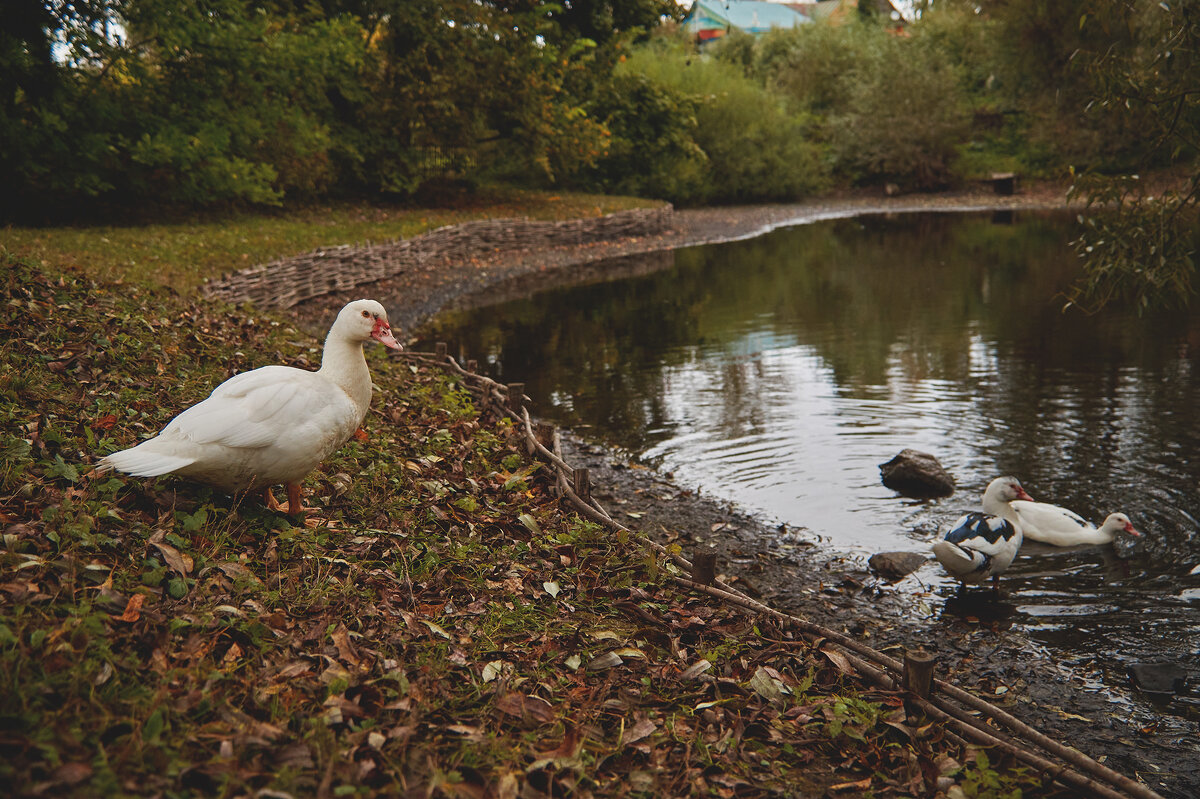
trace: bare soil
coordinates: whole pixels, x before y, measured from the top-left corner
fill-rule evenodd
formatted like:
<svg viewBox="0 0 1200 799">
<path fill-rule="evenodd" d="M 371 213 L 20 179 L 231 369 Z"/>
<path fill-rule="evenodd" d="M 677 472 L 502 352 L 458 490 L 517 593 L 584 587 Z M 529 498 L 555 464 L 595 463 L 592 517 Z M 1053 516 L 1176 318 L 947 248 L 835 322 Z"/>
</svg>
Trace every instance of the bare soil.
<svg viewBox="0 0 1200 799">
<path fill-rule="evenodd" d="M 740 588 L 774 606 L 860 638 L 883 652 L 921 645 L 939 656 L 939 675 L 1003 707 L 1036 728 L 1129 775 L 1140 777 L 1166 797 L 1200 797 L 1200 734 L 1177 719 L 1160 724 L 1147 712 L 1135 714 L 1055 661 L 1048 653 L 1009 627 L 1015 608 L 985 590 L 944 601 L 937 595 L 900 591 L 870 572 L 863 559 L 833 551 L 801 530 L 791 530 L 678 485 L 628 454 L 565 433 L 564 454 L 569 464 L 590 469 L 594 493 L 616 520 L 681 547 L 686 555 L 705 547 L 718 552 L 720 571 Z M 1067 207 L 1064 186 L 1040 184 L 1022 187 L 1012 196 L 998 196 L 985 186 L 954 193 L 892 197 L 864 192 L 803 203 L 676 210 L 672 228 L 660 235 L 531 252 L 494 252 L 462 263 L 434 265 L 355 290 L 358 295 L 386 298 L 394 327 L 408 334 L 441 310 L 476 306 L 558 285 L 586 282 L 611 269 L 621 270 L 621 257 L 661 252 L 685 246 L 747 238 L 780 226 L 867 213 L 904 213 L 922 211 L 1010 210 Z M 322 331 L 346 297 L 317 298 L 295 309 L 302 323 Z M 942 608 L 931 618 L 927 607 Z"/>
</svg>

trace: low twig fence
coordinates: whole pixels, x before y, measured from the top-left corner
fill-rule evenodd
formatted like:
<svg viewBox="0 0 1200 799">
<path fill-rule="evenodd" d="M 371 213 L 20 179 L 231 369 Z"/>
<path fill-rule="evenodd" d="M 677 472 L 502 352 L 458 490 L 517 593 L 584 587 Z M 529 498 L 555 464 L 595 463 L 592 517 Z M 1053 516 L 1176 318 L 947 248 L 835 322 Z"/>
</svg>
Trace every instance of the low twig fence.
<svg viewBox="0 0 1200 799">
<path fill-rule="evenodd" d="M 456 373 L 481 404 L 481 409 L 507 416 L 518 422 L 527 452 L 552 466 L 560 499 L 583 516 L 610 529 L 626 533 L 693 577 L 671 576 L 674 583 L 771 618 L 800 633 L 805 640 L 838 647 L 842 656 L 862 678 L 885 690 L 904 691 L 911 706 L 946 725 L 955 739 L 965 744 L 967 740 L 1008 753 L 1052 780 L 1105 799 L 1163 799 L 1160 795 L 1144 785 L 1101 764 L 1076 749 L 1057 742 L 998 707 L 940 679 L 932 678 L 933 660 L 924 652 L 907 652 L 904 663 L 879 652 L 857 640 L 813 622 L 773 609 L 714 577 L 712 563 L 694 563 L 670 551 L 647 536 L 617 523 L 591 494 L 588 470 L 574 468 L 562 458 L 558 432 L 552 426 L 532 423 L 527 409 L 523 383 L 501 384 L 475 372 L 476 362 L 468 360 L 463 368 L 448 352 L 445 344 L 438 343 L 435 353 L 406 352 L 403 357 Z"/>
<path fill-rule="evenodd" d="M 668 229 L 674 208 L 669 204 L 656 208 L 621 211 L 599 217 L 558 221 L 540 221 L 523 218 L 480 220 L 442 227 L 404 240 L 330 247 L 244 269 L 205 284 L 201 289 L 208 297 L 236 304 L 250 301 L 262 307 L 288 308 L 315 297 L 349 290 L 359 285 L 393 277 L 408 270 L 446 261 L 467 259 L 498 251 L 520 252 L 657 234 Z"/>
</svg>

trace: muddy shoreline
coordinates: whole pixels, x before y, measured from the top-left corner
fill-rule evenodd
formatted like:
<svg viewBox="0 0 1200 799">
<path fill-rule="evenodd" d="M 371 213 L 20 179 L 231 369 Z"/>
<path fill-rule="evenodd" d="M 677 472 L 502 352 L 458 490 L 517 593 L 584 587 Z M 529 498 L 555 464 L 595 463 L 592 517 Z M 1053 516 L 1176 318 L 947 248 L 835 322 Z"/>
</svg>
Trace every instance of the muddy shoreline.
<svg viewBox="0 0 1200 799">
<path fill-rule="evenodd" d="M 694 491 L 637 462 L 637 458 L 577 433 L 564 433 L 564 456 L 572 465 L 590 469 L 596 496 L 614 518 L 691 553 L 703 548 L 717 551 L 721 571 L 740 588 L 776 607 L 862 639 L 885 653 L 919 645 L 938 654 L 940 676 L 1006 709 L 1033 726 L 1172 797 L 1200 796 L 1200 738 L 1194 725 L 1174 718 L 1158 724 L 1152 706 L 1132 695 L 1112 696 L 1060 665 L 1044 650 L 1010 628 L 1012 605 L 987 598 L 949 601 L 908 581 L 902 589 L 872 574 L 862 557 L 841 553 L 802 529 L 790 529 Z M 653 259 L 676 248 L 752 237 L 777 227 L 862 214 L 1067 208 L 1062 187 L 1042 185 L 1001 197 L 984 188 L 951 194 L 890 197 L 864 195 L 837 197 L 801 204 L 676 210 L 671 229 L 662 235 L 527 252 L 493 252 L 464 263 L 432 265 L 354 290 L 357 296 L 378 296 L 387 305 L 395 327 L 409 337 L 424 322 L 446 309 L 477 307 L 551 287 L 616 277 L 622 268 L 657 269 Z M 321 331 L 348 296 L 316 298 L 293 309 L 302 325 Z"/>
</svg>

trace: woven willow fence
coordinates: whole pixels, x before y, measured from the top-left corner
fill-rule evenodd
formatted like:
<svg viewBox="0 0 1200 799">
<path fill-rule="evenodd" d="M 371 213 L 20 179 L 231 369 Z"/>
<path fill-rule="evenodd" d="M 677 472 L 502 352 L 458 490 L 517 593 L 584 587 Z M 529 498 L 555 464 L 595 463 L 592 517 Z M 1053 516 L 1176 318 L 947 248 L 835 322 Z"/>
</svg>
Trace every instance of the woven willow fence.
<svg viewBox="0 0 1200 799">
<path fill-rule="evenodd" d="M 1163 799 L 1160 795 L 1144 785 L 1109 768 L 1077 750 L 1057 742 L 998 707 L 934 676 L 935 659 L 922 651 L 906 651 L 904 662 L 894 659 L 842 633 L 767 606 L 714 577 L 713 562 L 692 561 L 671 552 L 647 536 L 615 521 L 592 495 L 588 470 L 574 468 L 562 458 L 558 432 L 552 426 L 530 422 L 523 383 L 501 384 L 475 372 L 476 362 L 468 360 L 464 369 L 448 352 L 445 344 L 439 343 L 434 354 L 406 351 L 400 357 L 458 374 L 483 410 L 507 416 L 518 423 L 527 453 L 551 466 L 560 501 L 588 519 L 629 536 L 674 565 L 679 573 L 670 577 L 677 584 L 735 606 L 770 617 L 797 632 L 807 642 L 835 648 L 860 678 L 885 690 L 904 692 L 908 706 L 945 725 L 951 738 L 964 747 L 968 741 L 1000 750 L 1027 764 L 1048 779 L 1083 791 L 1085 795 L 1113 799 Z"/>
<path fill-rule="evenodd" d="M 376 244 L 349 245 L 327 248 L 245 269 L 206 284 L 201 289 L 207 296 L 232 303 L 252 302 L 261 307 L 288 308 L 315 297 L 346 290 L 434 263 L 463 260 L 499 252 L 523 252 L 658 234 L 668 230 L 674 209 L 669 205 L 657 208 L 623 211 L 595 218 L 560 221 L 538 221 L 526 219 L 481 220 L 443 227 L 412 238 Z"/>
</svg>

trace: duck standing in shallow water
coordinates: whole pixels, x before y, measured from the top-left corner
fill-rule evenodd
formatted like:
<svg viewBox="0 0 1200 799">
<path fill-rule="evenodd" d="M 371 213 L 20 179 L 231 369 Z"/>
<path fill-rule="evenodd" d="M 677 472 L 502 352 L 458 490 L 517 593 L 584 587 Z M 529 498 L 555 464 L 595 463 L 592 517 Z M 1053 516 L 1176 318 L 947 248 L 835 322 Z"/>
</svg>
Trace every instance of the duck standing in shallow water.
<svg viewBox="0 0 1200 799">
<path fill-rule="evenodd" d="M 1017 514 L 1025 538 L 1055 546 L 1068 546 L 1111 543 L 1120 532 L 1140 538 L 1141 533 L 1135 529 L 1128 517 L 1122 513 L 1111 513 L 1098 528 L 1070 510 L 1052 504 L 1023 500 L 1017 500 L 1011 503 Z"/>
<path fill-rule="evenodd" d="M 297 515 L 302 511 L 300 481 L 348 440 L 364 419 L 372 395 L 372 384 L 362 346 L 373 339 L 396 351 L 402 348 L 392 334 L 384 306 L 373 300 L 364 299 L 349 303 L 339 313 L 326 338 L 320 369 L 315 372 L 276 364 L 241 373 L 220 384 L 206 399 L 177 415 L 158 435 L 134 447 L 105 456 L 97 465 L 98 473 L 114 469 L 135 476 L 154 476 L 175 473 L 231 493 L 261 489 L 270 508 L 279 509 L 270 487 L 281 483 L 288 489 L 288 514 Z"/>
<path fill-rule="evenodd" d="M 1005 476 L 992 480 L 984 493 L 982 501 L 983 512 L 971 512 L 959 518 L 943 540 L 934 543 L 932 552 L 949 574 L 964 584 L 980 584 L 990 577 L 997 589 L 999 575 L 1008 569 L 1020 548 L 1023 536 L 1017 514 L 1011 503 L 1015 500 L 1033 501 L 1015 477 Z"/>
</svg>

